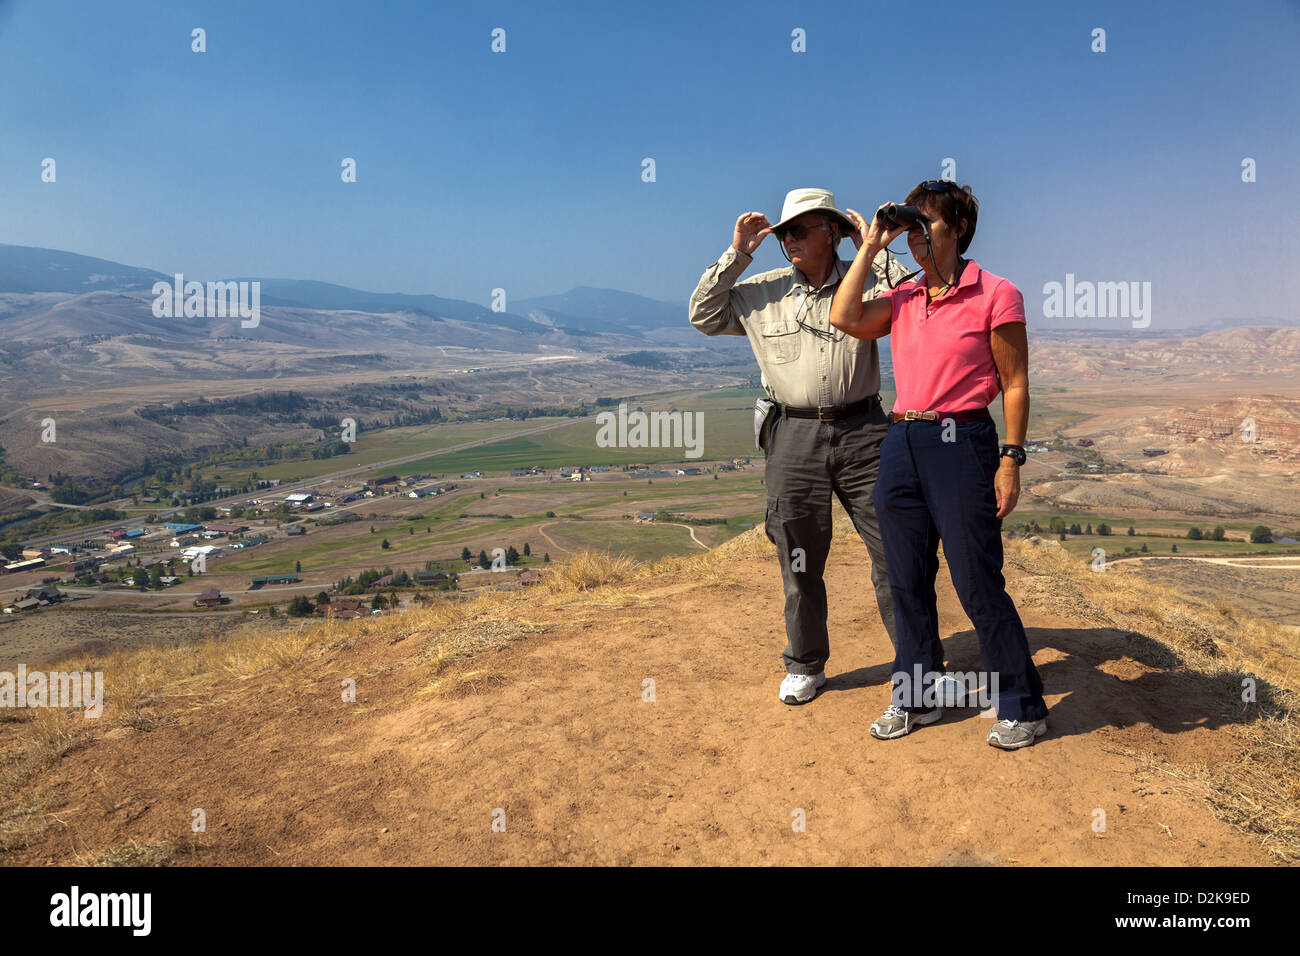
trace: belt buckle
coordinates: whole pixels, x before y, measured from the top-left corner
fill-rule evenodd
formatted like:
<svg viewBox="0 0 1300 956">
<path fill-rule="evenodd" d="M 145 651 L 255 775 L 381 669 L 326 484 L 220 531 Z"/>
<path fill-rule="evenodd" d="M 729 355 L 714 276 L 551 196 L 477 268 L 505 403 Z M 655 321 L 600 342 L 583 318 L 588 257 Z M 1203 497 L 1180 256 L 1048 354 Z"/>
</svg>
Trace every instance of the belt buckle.
<svg viewBox="0 0 1300 956">
<path fill-rule="evenodd" d="M 832 418 L 827 418 L 823 416 L 822 409 L 832 409 L 836 407 L 832 405 L 817 405 L 818 421 L 822 422 L 831 421 L 836 420 Z"/>
<path fill-rule="evenodd" d="M 916 410 L 906 410 L 904 417 L 904 421 L 913 421 L 921 419 L 921 414 Z"/>
</svg>

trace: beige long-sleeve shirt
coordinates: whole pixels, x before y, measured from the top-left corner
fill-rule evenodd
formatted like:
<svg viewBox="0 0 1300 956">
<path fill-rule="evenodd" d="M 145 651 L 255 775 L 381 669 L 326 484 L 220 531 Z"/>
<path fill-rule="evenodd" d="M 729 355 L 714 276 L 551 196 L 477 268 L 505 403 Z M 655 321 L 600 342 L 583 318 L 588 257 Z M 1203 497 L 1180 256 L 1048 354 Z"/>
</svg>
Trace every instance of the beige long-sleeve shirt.
<svg viewBox="0 0 1300 956">
<path fill-rule="evenodd" d="M 688 304 L 691 325 L 708 335 L 748 335 L 767 392 L 778 402 L 804 408 L 850 404 L 877 394 L 881 386 L 877 341 L 852 338 L 829 324 L 830 305 L 840 280 L 852 264 L 839 258 L 822 289 L 813 290 L 805 275 L 793 265 L 737 281 L 753 259 L 729 246 L 717 262 L 706 270 Z M 873 264 L 872 279 L 864 290 L 863 301 L 871 300 L 889 287 L 885 277 L 885 256 L 883 251 Z M 909 273 L 894 258 L 890 272 L 896 285 Z M 813 333 L 810 328 L 824 331 L 824 336 Z"/>
</svg>

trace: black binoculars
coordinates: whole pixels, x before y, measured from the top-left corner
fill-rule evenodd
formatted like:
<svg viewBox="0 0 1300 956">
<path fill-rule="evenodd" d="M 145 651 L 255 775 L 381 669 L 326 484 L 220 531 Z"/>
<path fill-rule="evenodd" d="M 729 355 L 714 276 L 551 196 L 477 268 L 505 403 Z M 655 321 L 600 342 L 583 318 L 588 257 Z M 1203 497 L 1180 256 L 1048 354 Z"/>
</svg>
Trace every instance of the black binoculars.
<svg viewBox="0 0 1300 956">
<path fill-rule="evenodd" d="M 891 203 L 884 206 L 877 211 L 876 218 L 882 222 L 903 226 L 920 225 L 924 230 L 928 221 L 916 206 Z"/>
</svg>

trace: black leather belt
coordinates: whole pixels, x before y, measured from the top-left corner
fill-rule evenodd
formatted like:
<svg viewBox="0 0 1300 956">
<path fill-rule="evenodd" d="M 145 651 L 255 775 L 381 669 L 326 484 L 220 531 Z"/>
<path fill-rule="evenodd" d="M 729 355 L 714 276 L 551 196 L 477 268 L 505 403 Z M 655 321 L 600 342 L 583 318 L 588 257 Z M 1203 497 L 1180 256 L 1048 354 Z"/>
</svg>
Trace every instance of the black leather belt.
<svg viewBox="0 0 1300 956">
<path fill-rule="evenodd" d="M 813 408 L 800 408 L 777 403 L 782 415 L 795 418 L 815 419 L 821 421 L 834 421 L 852 417 L 870 410 L 879 404 L 879 395 L 873 395 L 868 398 L 848 405 L 820 406 Z"/>
</svg>

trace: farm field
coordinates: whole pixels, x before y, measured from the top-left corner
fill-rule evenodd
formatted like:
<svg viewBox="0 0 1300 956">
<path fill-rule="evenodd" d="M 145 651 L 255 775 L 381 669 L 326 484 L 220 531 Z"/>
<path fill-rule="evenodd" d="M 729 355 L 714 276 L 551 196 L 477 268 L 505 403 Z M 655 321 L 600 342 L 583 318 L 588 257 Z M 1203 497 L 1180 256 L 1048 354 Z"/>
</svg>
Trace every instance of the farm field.
<svg viewBox="0 0 1300 956">
<path fill-rule="evenodd" d="M 473 441 L 488 439 L 530 428 L 565 422 L 563 418 L 540 417 L 486 422 L 452 422 L 359 432 L 350 454 L 327 459 L 292 461 L 255 466 L 224 467 L 220 465 L 204 469 L 200 472 L 203 477 L 228 484 L 239 484 L 256 472 L 260 478 L 293 481 L 308 479 L 345 467 L 357 467 Z"/>
<path fill-rule="evenodd" d="M 675 411 L 703 415 L 703 428 L 691 435 L 699 441 L 700 459 L 688 458 L 684 447 L 601 447 L 596 444 L 600 427 L 595 420 L 577 421 L 542 434 L 503 440 L 483 449 L 468 449 L 403 465 L 411 470 L 456 473 L 471 470 L 493 472 L 535 466 L 550 468 L 585 465 L 621 465 L 639 463 L 684 463 L 691 466 L 698 460 L 714 461 L 754 455 L 752 411 L 754 400 L 762 394 L 759 389 L 720 389 L 710 392 L 689 392 L 629 402 L 629 414 L 642 407 L 647 411 Z M 600 410 L 617 413 L 617 408 Z"/>
</svg>

